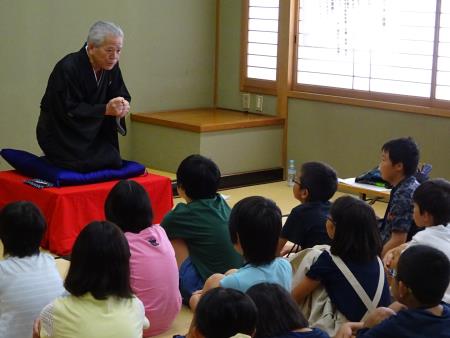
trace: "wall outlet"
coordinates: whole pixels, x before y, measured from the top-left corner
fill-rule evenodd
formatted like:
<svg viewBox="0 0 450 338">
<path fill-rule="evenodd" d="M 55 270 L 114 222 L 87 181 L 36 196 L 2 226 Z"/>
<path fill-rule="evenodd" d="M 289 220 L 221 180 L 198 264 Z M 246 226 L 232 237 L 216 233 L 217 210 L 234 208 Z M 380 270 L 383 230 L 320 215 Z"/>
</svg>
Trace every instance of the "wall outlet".
<svg viewBox="0 0 450 338">
<path fill-rule="evenodd" d="M 255 110 L 261 112 L 263 111 L 263 96 L 261 95 L 257 95 L 256 98 L 256 103 Z"/>
<path fill-rule="evenodd" d="M 247 111 L 250 109 L 250 93 L 243 93 L 241 94 L 242 104 L 242 108 Z"/>
</svg>

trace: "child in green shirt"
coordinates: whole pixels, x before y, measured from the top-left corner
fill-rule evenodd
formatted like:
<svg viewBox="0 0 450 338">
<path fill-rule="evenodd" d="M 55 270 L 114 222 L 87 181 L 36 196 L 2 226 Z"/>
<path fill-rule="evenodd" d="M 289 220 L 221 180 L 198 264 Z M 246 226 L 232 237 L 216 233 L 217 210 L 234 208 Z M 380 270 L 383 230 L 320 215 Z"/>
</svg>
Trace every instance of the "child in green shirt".
<svg viewBox="0 0 450 338">
<path fill-rule="evenodd" d="M 191 155 L 182 161 L 177 171 L 177 189 L 179 194 L 187 203 L 180 203 L 163 218 L 161 225 L 165 230 L 174 248 L 180 272 L 180 289 L 185 305 L 189 300 L 192 292 L 203 288 L 204 281 L 214 273 L 224 273 L 230 269 L 242 267 L 243 257 L 236 252 L 230 239 L 228 228 L 228 223 L 230 212 L 230 208 L 220 194 L 217 193 L 221 174 L 219 169 L 213 161 L 200 155 Z"/>
</svg>

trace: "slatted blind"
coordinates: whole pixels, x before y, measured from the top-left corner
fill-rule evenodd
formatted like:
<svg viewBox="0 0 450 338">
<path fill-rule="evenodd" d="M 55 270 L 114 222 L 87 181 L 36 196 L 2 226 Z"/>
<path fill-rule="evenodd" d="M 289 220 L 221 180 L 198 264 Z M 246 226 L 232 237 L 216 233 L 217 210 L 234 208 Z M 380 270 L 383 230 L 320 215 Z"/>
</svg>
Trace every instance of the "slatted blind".
<svg viewBox="0 0 450 338">
<path fill-rule="evenodd" d="M 249 2 L 247 60 L 247 77 L 250 78 L 266 80 L 276 80 L 277 56 L 278 32 L 278 24 L 279 0 L 250 0 Z"/>
<path fill-rule="evenodd" d="M 394 94 L 408 95 L 428 98 L 431 94 L 433 57 L 434 44 L 436 0 L 299 0 L 299 7 L 297 65 L 297 84 L 302 84 Z M 439 65 L 437 77 L 437 93 L 441 98 L 450 97 L 450 26 L 450 0 L 442 0 L 444 12 L 441 19 L 439 55 Z"/>
<path fill-rule="evenodd" d="M 441 7 L 440 24 L 439 35 L 438 58 L 437 66 L 436 89 L 436 98 L 444 100 L 450 100 L 450 0 L 441 0 Z"/>
</svg>

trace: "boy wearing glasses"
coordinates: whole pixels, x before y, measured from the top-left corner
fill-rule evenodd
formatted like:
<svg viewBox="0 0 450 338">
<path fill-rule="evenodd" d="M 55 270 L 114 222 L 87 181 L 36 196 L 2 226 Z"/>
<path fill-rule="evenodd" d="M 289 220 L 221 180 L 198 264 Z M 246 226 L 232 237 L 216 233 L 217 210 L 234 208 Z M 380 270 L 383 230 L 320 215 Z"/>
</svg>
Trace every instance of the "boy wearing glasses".
<svg viewBox="0 0 450 338">
<path fill-rule="evenodd" d="M 279 240 L 278 249 L 281 256 L 298 250 L 312 247 L 319 244 L 329 244 L 330 240 L 326 231 L 326 221 L 331 205 L 329 199 L 333 196 L 337 189 L 337 176 L 335 170 L 326 164 L 318 162 L 307 162 L 302 165 L 299 175 L 294 180 L 293 193 L 295 198 L 301 202 L 297 207 L 293 208 L 282 230 Z M 294 245 L 287 243 L 287 241 L 294 243 Z"/>
<path fill-rule="evenodd" d="M 361 338 L 369 337 L 374 338 L 423 338 L 427 337 L 439 338 L 450 337 L 450 305 L 441 301 L 450 280 L 450 261 L 444 253 L 434 248 L 423 245 L 417 245 L 406 250 L 400 257 L 397 270 L 393 272 L 394 282 L 391 288 L 393 295 L 398 302 L 404 306 L 400 309 L 378 308 L 370 314 L 366 321 L 358 323 L 347 323 L 342 326 L 335 338 L 348 338 L 352 336 L 354 330 L 358 330 L 356 337 Z"/>
</svg>

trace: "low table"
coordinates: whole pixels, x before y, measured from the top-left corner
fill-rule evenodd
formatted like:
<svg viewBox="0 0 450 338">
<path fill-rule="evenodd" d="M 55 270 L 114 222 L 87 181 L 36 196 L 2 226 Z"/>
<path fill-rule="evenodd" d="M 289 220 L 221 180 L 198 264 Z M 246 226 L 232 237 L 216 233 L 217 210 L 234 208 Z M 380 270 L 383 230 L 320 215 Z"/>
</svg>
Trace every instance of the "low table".
<svg viewBox="0 0 450 338">
<path fill-rule="evenodd" d="M 389 189 L 372 185 L 364 184 L 355 182 L 355 178 L 348 178 L 344 179 L 338 179 L 338 191 L 353 194 L 357 194 L 361 199 L 365 200 L 368 198 L 372 198 L 375 200 L 380 200 L 389 201 L 391 189 Z"/>
<path fill-rule="evenodd" d="M 47 229 L 41 245 L 53 253 L 59 255 L 66 255 L 70 254 L 74 242 L 82 228 L 90 222 L 96 220 L 104 220 L 104 202 L 111 188 L 118 182 L 117 180 L 86 185 L 38 189 L 24 183 L 29 178 L 20 174 L 16 171 L 0 171 L 0 208 L 13 201 L 26 200 L 33 202 L 40 208 L 47 221 Z M 159 223 L 163 217 L 173 207 L 173 201 L 171 181 L 168 177 L 151 174 L 146 174 L 132 179 L 142 185 L 148 193 L 152 204 L 154 219 L 154 223 Z"/>
</svg>

